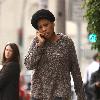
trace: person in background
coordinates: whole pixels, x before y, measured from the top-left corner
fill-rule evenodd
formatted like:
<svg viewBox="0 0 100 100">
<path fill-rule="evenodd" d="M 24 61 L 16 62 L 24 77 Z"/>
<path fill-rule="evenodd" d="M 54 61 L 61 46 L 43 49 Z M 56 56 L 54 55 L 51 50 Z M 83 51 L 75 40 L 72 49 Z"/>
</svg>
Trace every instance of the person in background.
<svg viewBox="0 0 100 100">
<path fill-rule="evenodd" d="M 89 89 L 89 84 L 91 77 L 92 73 L 93 73 L 99 69 L 99 61 L 97 57 L 98 57 L 98 53 L 96 53 L 93 57 L 93 61 L 92 62 L 86 69 L 84 76 L 84 81 L 83 79 L 84 83 L 84 86 L 87 99 L 88 100 L 92 100 L 93 96 L 93 91 L 92 91 L 90 87 Z"/>
<path fill-rule="evenodd" d="M 84 83 L 87 83 L 87 81 L 90 81 L 91 75 L 91 74 L 99 69 L 99 62 L 97 56 L 98 58 L 98 53 L 97 53 L 93 56 L 93 60 L 91 64 L 89 64 L 89 65 L 86 69 L 84 76 L 84 81 L 83 79 Z"/>
<path fill-rule="evenodd" d="M 54 16 L 49 10 L 41 9 L 35 13 L 33 14 L 31 22 L 32 26 L 36 29 L 36 36 L 33 40 L 27 55 L 26 54 L 24 63 L 25 65 L 28 70 L 34 70 L 34 73 L 32 77 L 32 81 L 31 92 L 32 100 L 71 100 L 71 81 L 70 72 L 71 72 L 74 82 L 76 94 L 77 94 L 78 100 L 85 100 L 85 96 L 81 74 L 79 66 L 75 49 L 74 44 L 71 38 L 70 38 L 66 35 L 65 35 L 58 33 L 58 34 L 54 32 L 55 22 L 54 24 L 55 18 Z"/>
<path fill-rule="evenodd" d="M 93 92 L 93 96 L 92 100 L 100 100 L 100 66 L 99 64 L 99 69 L 93 73 L 92 73 L 90 81 L 89 87 L 89 89 L 90 87 Z M 100 62 L 98 58 L 99 63 L 100 65 Z"/>
<path fill-rule="evenodd" d="M 19 100 L 19 85 L 20 69 L 20 55 L 18 47 L 15 43 L 10 43 L 6 45 L 4 49 L 2 61 L 2 65 L 3 65 L 2 69 L 0 71 L 0 100 Z"/>
</svg>

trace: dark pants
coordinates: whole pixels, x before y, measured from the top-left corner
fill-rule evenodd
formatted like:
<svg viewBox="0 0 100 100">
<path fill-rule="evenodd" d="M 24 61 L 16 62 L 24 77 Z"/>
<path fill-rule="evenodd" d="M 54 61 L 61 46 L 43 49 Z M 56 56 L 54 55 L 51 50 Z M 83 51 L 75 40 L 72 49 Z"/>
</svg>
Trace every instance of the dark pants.
<svg viewBox="0 0 100 100">
<path fill-rule="evenodd" d="M 54 100 L 63 100 L 63 98 L 61 97 L 55 97 Z M 35 98 L 33 96 L 31 100 L 39 100 L 41 99 L 37 99 Z"/>
</svg>

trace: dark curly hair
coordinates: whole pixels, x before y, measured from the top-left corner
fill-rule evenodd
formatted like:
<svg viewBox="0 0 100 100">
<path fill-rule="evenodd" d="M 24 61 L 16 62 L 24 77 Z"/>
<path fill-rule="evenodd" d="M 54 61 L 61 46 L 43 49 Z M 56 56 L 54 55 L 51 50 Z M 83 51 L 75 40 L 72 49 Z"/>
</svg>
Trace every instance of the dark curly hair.
<svg viewBox="0 0 100 100">
<path fill-rule="evenodd" d="M 31 23 L 34 28 L 38 30 L 38 25 L 37 24 L 40 19 L 46 19 L 50 21 L 50 22 L 54 22 L 55 21 L 55 17 L 54 16 L 49 10 L 48 10 L 43 9 L 39 10 L 35 13 L 32 15 Z"/>
</svg>

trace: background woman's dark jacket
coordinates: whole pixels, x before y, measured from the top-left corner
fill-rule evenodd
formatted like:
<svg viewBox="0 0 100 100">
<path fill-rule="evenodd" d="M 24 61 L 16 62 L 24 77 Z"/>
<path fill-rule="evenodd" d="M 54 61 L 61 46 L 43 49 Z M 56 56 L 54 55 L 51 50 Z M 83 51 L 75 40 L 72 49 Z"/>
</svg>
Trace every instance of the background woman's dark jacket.
<svg viewBox="0 0 100 100">
<path fill-rule="evenodd" d="M 14 62 L 9 62 L 5 64 L 4 65 L 0 72 L 0 100 L 19 100 L 19 81 L 20 71 L 20 67 L 18 63 Z"/>
<path fill-rule="evenodd" d="M 97 88 L 95 84 L 95 83 L 99 81 L 100 83 L 100 67 L 99 70 L 98 70 L 91 75 L 90 88 L 91 88 L 93 92 L 93 97 L 95 97 L 91 100 L 100 100 L 100 87 Z"/>
</svg>

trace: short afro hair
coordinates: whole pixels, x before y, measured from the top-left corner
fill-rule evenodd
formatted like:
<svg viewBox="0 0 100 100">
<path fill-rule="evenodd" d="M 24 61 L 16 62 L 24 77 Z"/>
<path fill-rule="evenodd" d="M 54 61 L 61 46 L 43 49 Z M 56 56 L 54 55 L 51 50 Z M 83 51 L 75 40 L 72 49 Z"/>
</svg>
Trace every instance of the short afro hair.
<svg viewBox="0 0 100 100">
<path fill-rule="evenodd" d="M 54 22 L 55 21 L 55 17 L 54 16 L 50 11 L 45 9 L 40 9 L 42 10 L 39 10 L 35 13 L 32 15 L 31 23 L 34 28 L 38 30 L 38 25 L 37 25 L 39 20 L 42 19 L 46 19 L 50 21 L 50 22 Z"/>
</svg>

